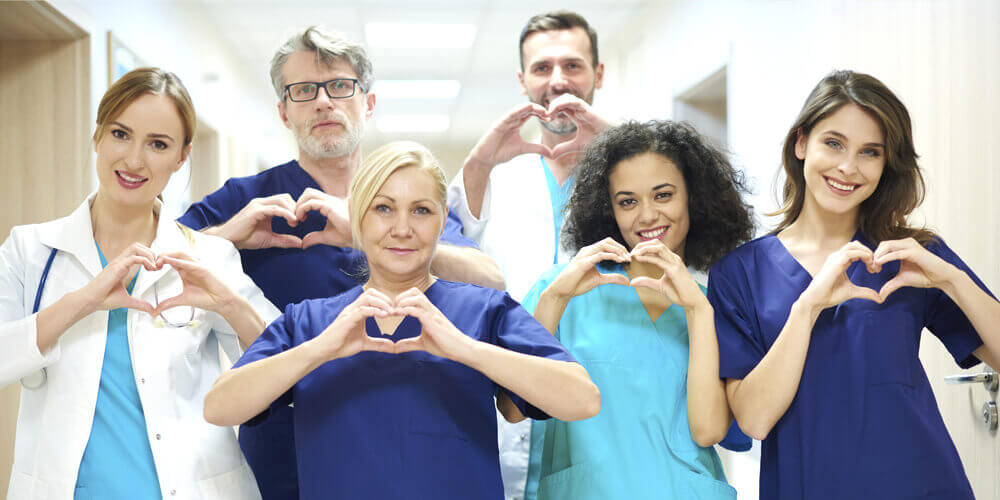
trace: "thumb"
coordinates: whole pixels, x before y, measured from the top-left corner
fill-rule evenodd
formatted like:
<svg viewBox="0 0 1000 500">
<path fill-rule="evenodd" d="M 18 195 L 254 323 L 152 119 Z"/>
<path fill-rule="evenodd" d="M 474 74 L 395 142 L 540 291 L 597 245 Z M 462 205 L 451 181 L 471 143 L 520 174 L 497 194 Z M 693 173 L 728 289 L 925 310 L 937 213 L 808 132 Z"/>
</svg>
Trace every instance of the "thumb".
<svg viewBox="0 0 1000 500">
<path fill-rule="evenodd" d="M 425 350 L 421 336 L 417 336 L 401 340 L 395 343 L 395 354 L 414 351 L 421 351 Z"/>
<path fill-rule="evenodd" d="M 878 292 L 870 288 L 853 285 L 849 291 L 850 298 L 857 298 L 869 300 L 878 303 L 882 303 L 883 299 Z"/>
<path fill-rule="evenodd" d="M 626 286 L 630 286 L 631 284 L 628 279 L 624 276 L 620 274 L 614 273 L 598 273 L 599 283 L 604 284 L 616 284 Z"/>
<path fill-rule="evenodd" d="M 156 314 L 159 314 L 168 309 L 175 307 L 188 305 L 190 305 L 186 303 L 187 298 L 185 293 L 182 292 L 181 294 L 167 299 L 163 301 L 159 302 L 158 306 L 152 311 Z"/>
<path fill-rule="evenodd" d="M 323 231 L 315 231 L 304 236 L 301 241 L 301 248 L 306 249 L 313 246 L 323 244 L 331 246 L 335 246 L 328 234 Z"/>
<path fill-rule="evenodd" d="M 659 280 L 647 277 L 639 277 L 632 279 L 628 285 L 634 287 L 643 287 L 650 288 L 655 290 L 659 290 L 660 286 Z"/>
<path fill-rule="evenodd" d="M 132 309 L 139 310 L 147 313 L 154 317 L 157 314 L 152 305 L 147 302 L 137 299 L 133 297 L 127 297 L 125 307 Z"/>
<path fill-rule="evenodd" d="M 879 291 L 878 294 L 883 302 L 887 298 L 893 293 L 897 290 L 905 285 L 902 280 L 897 277 L 885 283 Z"/>
<path fill-rule="evenodd" d="M 303 241 L 296 236 L 285 234 L 273 234 L 269 245 L 274 248 L 303 248 Z"/>
</svg>

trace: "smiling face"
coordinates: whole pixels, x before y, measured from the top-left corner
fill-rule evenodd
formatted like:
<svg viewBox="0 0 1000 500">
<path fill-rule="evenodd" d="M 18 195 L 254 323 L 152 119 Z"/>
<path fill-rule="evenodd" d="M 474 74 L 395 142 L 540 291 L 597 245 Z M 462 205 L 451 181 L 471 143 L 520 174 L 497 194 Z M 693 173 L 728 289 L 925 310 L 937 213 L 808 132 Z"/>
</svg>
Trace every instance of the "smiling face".
<svg viewBox="0 0 1000 500">
<path fill-rule="evenodd" d="M 316 100 L 301 102 L 291 102 L 286 95 L 277 105 L 283 122 L 293 133 L 299 146 L 299 155 L 315 159 L 338 158 L 353 154 L 357 149 L 364 132 L 366 122 L 373 114 L 375 99 L 374 94 L 362 92 L 359 86 L 351 98 L 331 99 L 323 88 L 319 89 Z M 323 82 L 337 78 L 358 78 L 349 63 L 339 58 L 329 65 L 324 65 L 311 50 L 290 54 L 283 69 L 285 85 L 301 82 Z"/>
<path fill-rule="evenodd" d="M 669 249 L 683 258 L 684 246 L 689 229 L 688 196 L 685 182 L 681 171 L 671 160 L 660 154 L 648 152 L 621 161 L 613 167 L 609 176 L 609 188 L 614 217 L 629 250 L 642 241 L 657 239 L 662 241 Z"/>
<path fill-rule="evenodd" d="M 184 146 L 184 128 L 175 103 L 167 96 L 155 94 L 144 94 L 127 106 L 118 118 L 112 119 L 94 145 L 97 156 L 97 170 L 101 194 L 121 205 L 140 206 L 151 204 L 156 196 L 162 192 L 172 174 L 182 166 L 192 146 Z"/>
<path fill-rule="evenodd" d="M 446 206 L 442 203 L 438 183 L 430 173 L 423 169 L 415 167 L 404 167 L 392 173 L 373 198 L 360 223 L 360 242 L 372 272 L 377 273 L 386 281 L 406 281 L 430 272 L 430 264 L 447 215 Z"/>
<path fill-rule="evenodd" d="M 595 89 L 601 88 L 604 69 L 603 62 L 594 67 L 590 47 L 590 39 L 584 29 L 576 27 L 568 30 L 557 30 L 539 31 L 528 36 L 521 47 L 524 65 L 518 77 L 522 86 L 522 93 L 528 96 L 530 101 L 547 108 L 552 100 L 562 94 L 570 93 L 592 105 Z M 576 132 L 576 125 L 564 114 L 559 114 L 551 121 L 541 121 L 542 125 L 551 132 L 558 134 L 570 134 Z"/>
<path fill-rule="evenodd" d="M 880 123 L 858 105 L 851 103 L 843 106 L 815 125 L 807 138 L 800 134 L 795 146 L 795 156 L 804 161 L 803 173 L 806 187 L 803 211 L 818 210 L 856 218 L 860 204 L 875 192 L 885 166 L 885 137 Z"/>
</svg>

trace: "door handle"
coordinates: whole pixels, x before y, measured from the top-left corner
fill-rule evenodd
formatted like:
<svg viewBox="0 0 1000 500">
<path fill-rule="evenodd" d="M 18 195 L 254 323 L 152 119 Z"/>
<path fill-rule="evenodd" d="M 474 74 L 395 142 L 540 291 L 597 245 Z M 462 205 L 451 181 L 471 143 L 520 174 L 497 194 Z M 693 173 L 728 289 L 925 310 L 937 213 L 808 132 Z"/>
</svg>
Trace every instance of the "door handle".
<svg viewBox="0 0 1000 500">
<path fill-rule="evenodd" d="M 946 384 L 983 383 L 987 390 L 991 392 L 996 392 L 1000 386 L 1000 376 L 994 371 L 988 369 L 982 373 L 950 375 L 945 377 Z"/>
<path fill-rule="evenodd" d="M 996 430 L 998 427 L 998 410 L 997 403 L 992 401 L 984 403 L 983 410 L 983 420 L 985 425 L 991 430 Z"/>
</svg>

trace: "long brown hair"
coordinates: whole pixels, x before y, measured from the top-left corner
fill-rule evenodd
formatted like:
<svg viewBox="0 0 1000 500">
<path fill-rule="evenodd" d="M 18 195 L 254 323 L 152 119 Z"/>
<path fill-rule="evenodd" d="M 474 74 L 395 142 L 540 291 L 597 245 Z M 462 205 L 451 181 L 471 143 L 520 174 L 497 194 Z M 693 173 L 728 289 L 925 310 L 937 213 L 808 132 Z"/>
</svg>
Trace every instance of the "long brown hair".
<svg viewBox="0 0 1000 500">
<path fill-rule="evenodd" d="M 785 178 L 781 208 L 769 215 L 783 215 L 782 219 L 774 233 L 784 230 L 800 216 L 803 207 L 806 189 L 803 169 L 804 161 L 797 158 L 795 152 L 796 143 L 800 135 L 807 138 L 816 124 L 851 102 L 860 107 L 881 124 L 885 137 L 885 166 L 876 190 L 859 207 L 858 226 L 864 236 L 877 245 L 882 241 L 912 237 L 924 245 L 936 236 L 926 228 L 909 226 L 907 217 L 923 201 L 925 185 L 913 143 L 911 120 L 906 108 L 893 92 L 879 80 L 869 75 L 846 70 L 832 72 L 824 77 L 811 92 L 785 139 L 782 154 Z"/>
<path fill-rule="evenodd" d="M 96 122 L 97 126 L 93 138 L 95 142 L 99 142 L 113 121 L 119 117 L 129 105 L 145 94 L 155 94 L 167 96 L 174 102 L 181 120 L 184 131 L 183 146 L 191 144 L 196 129 L 197 121 L 192 101 L 187 90 L 179 78 L 173 73 L 152 67 L 143 67 L 129 71 L 118 80 L 106 91 L 99 104 Z"/>
</svg>

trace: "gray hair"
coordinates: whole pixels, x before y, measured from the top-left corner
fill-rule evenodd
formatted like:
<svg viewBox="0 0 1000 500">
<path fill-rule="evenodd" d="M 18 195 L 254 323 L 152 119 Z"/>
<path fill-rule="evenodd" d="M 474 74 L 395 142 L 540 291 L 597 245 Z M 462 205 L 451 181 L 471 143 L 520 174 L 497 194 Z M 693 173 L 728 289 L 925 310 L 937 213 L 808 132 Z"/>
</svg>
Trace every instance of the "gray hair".
<svg viewBox="0 0 1000 500">
<path fill-rule="evenodd" d="M 351 41 L 340 35 L 330 33 L 318 26 L 312 26 L 291 37 L 277 49 L 271 61 L 270 68 L 270 75 L 273 87 L 279 99 L 284 99 L 284 81 L 283 68 L 289 56 L 295 52 L 308 51 L 314 52 L 319 60 L 326 65 L 332 65 L 337 59 L 342 59 L 350 65 L 357 77 L 364 92 L 370 91 L 373 80 L 373 73 L 372 64 L 365 50 L 361 45 Z"/>
</svg>

